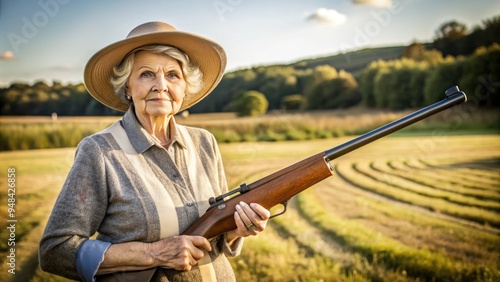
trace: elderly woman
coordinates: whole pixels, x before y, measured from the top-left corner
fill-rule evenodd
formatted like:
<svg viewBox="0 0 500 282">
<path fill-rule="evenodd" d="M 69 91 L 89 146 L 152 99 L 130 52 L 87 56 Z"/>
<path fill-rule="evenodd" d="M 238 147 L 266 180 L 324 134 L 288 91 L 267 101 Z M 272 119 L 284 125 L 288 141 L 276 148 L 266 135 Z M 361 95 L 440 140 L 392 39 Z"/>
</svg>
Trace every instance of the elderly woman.
<svg viewBox="0 0 500 282">
<path fill-rule="evenodd" d="M 208 209 L 208 198 L 227 192 L 227 186 L 220 154 L 214 137 L 208 131 L 176 124 L 174 115 L 198 102 L 211 92 L 221 79 L 226 63 L 225 53 L 218 44 L 198 36 L 178 31 L 166 23 L 153 22 L 138 26 L 123 40 L 110 45 L 96 53 L 89 61 L 85 69 L 85 83 L 91 95 L 106 106 L 126 112 L 121 120 L 105 130 L 82 140 L 78 147 L 74 163 L 54 207 L 40 244 L 40 264 L 43 270 L 76 280 L 93 281 L 102 274 L 154 269 L 152 281 L 235 281 L 234 273 L 226 257 L 237 256 L 241 250 L 243 237 L 255 235 L 264 230 L 270 215 L 268 210 L 255 203 L 237 205 L 234 215 L 236 229 L 209 239 L 199 236 L 180 235 Z"/>
</svg>

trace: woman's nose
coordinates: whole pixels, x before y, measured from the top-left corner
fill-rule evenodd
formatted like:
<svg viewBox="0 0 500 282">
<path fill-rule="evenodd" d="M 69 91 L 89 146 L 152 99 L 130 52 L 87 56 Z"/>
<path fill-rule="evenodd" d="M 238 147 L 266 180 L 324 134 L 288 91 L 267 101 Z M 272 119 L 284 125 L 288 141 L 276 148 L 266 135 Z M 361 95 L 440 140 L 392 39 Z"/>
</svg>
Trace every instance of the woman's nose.
<svg viewBox="0 0 500 282">
<path fill-rule="evenodd" d="M 152 91 L 163 92 L 168 92 L 168 89 L 167 80 L 164 76 L 160 75 L 156 78 Z"/>
</svg>

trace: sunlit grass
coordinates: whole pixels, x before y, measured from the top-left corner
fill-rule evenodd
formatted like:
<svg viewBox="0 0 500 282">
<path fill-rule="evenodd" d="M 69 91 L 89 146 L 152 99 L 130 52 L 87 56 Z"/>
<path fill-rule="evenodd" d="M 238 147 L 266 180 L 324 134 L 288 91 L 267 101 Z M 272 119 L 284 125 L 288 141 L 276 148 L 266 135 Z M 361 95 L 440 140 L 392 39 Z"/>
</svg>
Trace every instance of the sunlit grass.
<svg viewBox="0 0 500 282">
<path fill-rule="evenodd" d="M 500 277 L 500 230 L 496 227 L 476 223 L 489 220 L 485 214 L 498 218 L 500 212 L 451 203 L 446 197 L 435 199 L 386 185 L 374 167 L 397 177 L 408 177 L 401 185 L 408 189 L 413 185 L 427 183 L 426 194 L 447 193 L 443 188 L 447 178 L 456 182 L 455 196 L 471 194 L 471 185 L 488 188 L 481 197 L 464 196 L 475 200 L 475 206 L 488 206 L 487 193 L 496 193 L 500 184 L 498 161 L 500 156 L 500 135 L 480 136 L 457 136 L 433 139 L 433 148 L 421 153 L 422 137 L 404 137 L 386 138 L 369 145 L 332 162 L 347 180 L 335 175 L 292 199 L 288 212 L 270 222 L 267 230 L 258 236 L 246 240 L 241 256 L 230 259 L 239 281 L 487 281 L 498 281 Z M 20 276 L 12 277 L 17 281 L 64 281 L 64 279 L 39 271 L 36 258 L 38 243 L 54 200 L 73 161 L 74 149 L 59 149 L 5 152 L 0 153 L 0 171 L 6 171 L 8 167 L 16 167 L 19 229 L 17 249 Z M 255 142 L 220 144 L 230 189 L 244 182 L 249 183 L 306 157 L 349 140 L 349 136 L 335 139 L 286 142 Z M 5 248 L 0 250 L 0 281 L 6 279 Z M 366 177 L 352 169 L 354 165 L 373 177 Z M 434 170 L 439 178 L 423 172 Z M 5 219 L 6 211 L 0 208 L 0 216 Z M 0 195 L 0 201 L 5 202 L 5 193 Z M 483 162 L 485 155 L 493 162 Z M 475 177 L 467 178 L 466 173 L 471 173 Z M 1 186 L 7 180 L 0 177 Z M 485 179 L 474 184 L 479 177 Z M 6 240 L 1 236 L 0 244 Z"/>
<path fill-rule="evenodd" d="M 500 180 L 489 180 L 483 176 L 477 176 L 473 175 L 469 172 L 462 173 L 458 171 L 454 170 L 439 169 L 426 167 L 421 170 L 409 169 L 404 163 L 391 161 L 393 162 L 375 162 L 370 165 L 370 168 L 380 174 L 386 174 L 390 176 L 400 177 L 428 187 L 440 190 L 452 192 L 461 195 L 469 196 L 493 201 L 500 200 L 500 195 L 491 189 L 498 185 Z M 441 181 L 434 176 L 443 176 L 447 177 L 447 180 Z M 450 179 L 458 183 L 451 183 Z M 425 172 L 432 171 L 430 175 Z"/>
<path fill-rule="evenodd" d="M 342 218 L 358 222 L 367 228 L 375 230 L 406 245 L 416 247 L 424 247 L 473 264 L 477 263 L 481 264 L 494 262 L 498 260 L 500 248 L 500 237 L 491 232 L 485 227 L 462 221 L 445 218 L 439 214 L 425 211 L 415 206 L 411 206 L 384 198 L 380 198 L 376 195 L 357 189 L 341 179 L 334 177 L 314 189 L 315 195 L 321 202 L 326 212 L 337 215 Z"/>
<path fill-rule="evenodd" d="M 411 192 L 434 199 L 444 199 L 450 202 L 465 206 L 477 207 L 491 210 L 500 211 L 500 203 L 493 201 L 471 197 L 466 194 L 458 193 L 456 191 L 463 187 L 460 186 L 460 181 L 455 180 L 455 177 L 450 176 L 444 180 L 437 183 L 432 183 L 432 178 L 419 175 L 419 172 L 413 172 L 413 178 L 403 178 L 393 174 L 381 173 L 380 171 L 374 170 L 369 162 L 354 164 L 353 166 L 353 170 L 380 183 Z M 423 178 L 427 180 L 428 185 L 423 185 L 417 182 L 419 178 Z M 449 189 L 445 191 L 442 189 L 440 183 L 442 183 L 449 187 Z M 451 189 L 452 185 L 457 189 Z M 412 180 L 416 178 L 416 182 Z"/>
<path fill-rule="evenodd" d="M 5 263 L 0 264 L 0 281 L 29 281 L 34 277 L 41 277 L 40 281 L 65 281 L 56 276 L 38 271 L 38 244 L 54 201 L 71 166 L 74 149 L 55 149 L 51 150 L 42 150 L 7 152 L 0 153 L 0 171 L 6 172 L 8 168 L 16 168 L 16 204 L 15 208 L 16 230 L 16 275 L 13 276 L 7 272 L 9 266 Z M 2 263 L 8 251 L 9 246 L 5 246 L 7 233 L 0 233 L 0 254 Z M 1 218 L 7 218 L 7 209 L 0 209 Z M 7 202 L 5 193 L 0 193 L 0 202 Z M 3 188 L 7 179 L 3 176 L 0 180 L 0 184 Z M 6 221 L 2 221 L 2 231 L 5 227 Z"/>
<path fill-rule="evenodd" d="M 351 248 L 359 251 L 371 261 L 384 263 L 388 268 L 399 270 L 412 276 L 421 278 L 427 280 L 466 280 L 475 278 L 484 279 L 490 279 L 498 276 L 498 270 L 494 269 L 495 265 L 488 267 L 474 267 L 470 268 L 466 263 L 458 261 L 453 261 L 442 254 L 433 252 L 424 248 L 417 248 L 405 245 L 376 231 L 367 228 L 356 221 L 343 219 L 338 217 L 334 214 L 326 212 L 318 198 L 313 191 L 306 191 L 298 196 L 299 209 L 314 225 L 328 233 L 338 241 Z"/>
<path fill-rule="evenodd" d="M 500 227 L 500 220 L 498 213 L 481 209 L 476 207 L 464 206 L 454 203 L 449 202 L 447 199 L 437 198 L 432 198 L 409 191 L 397 188 L 378 181 L 359 173 L 352 169 L 353 164 L 345 163 L 341 163 L 335 167 L 337 173 L 357 187 L 374 192 L 385 197 L 405 203 L 425 208 L 430 210 L 439 212 L 465 219 L 472 220 L 481 224 L 489 224 L 493 226 Z"/>
</svg>

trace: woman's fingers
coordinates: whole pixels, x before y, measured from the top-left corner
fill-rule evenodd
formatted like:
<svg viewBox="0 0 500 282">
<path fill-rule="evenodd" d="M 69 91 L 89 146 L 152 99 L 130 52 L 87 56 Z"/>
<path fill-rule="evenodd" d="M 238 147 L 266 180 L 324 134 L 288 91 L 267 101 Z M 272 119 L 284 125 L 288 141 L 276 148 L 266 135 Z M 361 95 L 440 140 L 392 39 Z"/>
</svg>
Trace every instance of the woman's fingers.
<svg viewBox="0 0 500 282">
<path fill-rule="evenodd" d="M 259 232 L 263 231 L 267 225 L 267 221 L 270 216 L 270 212 L 259 204 L 253 203 L 249 205 L 245 202 L 241 202 L 236 205 L 235 221 L 237 226 L 237 229 L 242 236 L 255 235 Z"/>
<path fill-rule="evenodd" d="M 210 242 L 205 238 L 201 236 L 184 236 L 190 239 L 194 247 L 198 248 L 199 249 L 203 249 L 207 251 L 211 251 L 212 249 Z"/>
<path fill-rule="evenodd" d="M 255 203 L 251 203 L 250 206 L 254 212 L 256 212 L 262 220 L 266 220 L 267 221 L 270 217 L 270 211 L 267 209 L 266 209 L 260 205 Z"/>
<path fill-rule="evenodd" d="M 204 257 L 205 254 L 203 250 L 210 252 L 212 249 L 210 242 L 205 238 L 200 236 L 185 236 L 190 239 L 191 239 L 191 244 L 192 242 L 193 247 L 191 250 L 191 255 L 194 260 L 195 260 L 193 266 L 200 260 Z"/>
<path fill-rule="evenodd" d="M 253 223 L 251 217 L 255 217 L 256 213 L 251 209 L 250 209 L 246 203 L 242 202 L 241 202 L 236 205 L 236 210 L 245 226 L 251 225 Z"/>
<path fill-rule="evenodd" d="M 184 235 L 180 236 L 174 236 L 155 242 L 152 249 L 151 256 L 160 261 L 159 266 L 163 266 L 173 268 L 173 269 L 186 271 L 190 270 L 192 266 L 196 265 L 198 261 L 202 259 L 204 255 L 204 250 L 209 251 L 212 249 L 210 243 L 206 238 L 199 236 L 187 236 Z"/>
</svg>

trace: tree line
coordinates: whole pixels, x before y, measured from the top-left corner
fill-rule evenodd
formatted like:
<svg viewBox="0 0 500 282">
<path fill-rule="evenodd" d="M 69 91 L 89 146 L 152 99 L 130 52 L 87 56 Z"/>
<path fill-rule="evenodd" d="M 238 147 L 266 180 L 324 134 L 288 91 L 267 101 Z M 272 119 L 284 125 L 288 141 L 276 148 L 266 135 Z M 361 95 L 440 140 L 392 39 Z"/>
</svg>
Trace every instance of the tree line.
<svg viewBox="0 0 500 282">
<path fill-rule="evenodd" d="M 227 73 L 213 93 L 188 111 L 196 113 L 205 112 L 235 111 L 243 115 L 259 114 L 266 110 L 314 110 L 344 108 L 361 104 L 372 107 L 397 110 L 424 106 L 444 98 L 443 93 L 450 86 L 457 85 L 470 96 L 474 97 L 478 106 L 487 107 L 500 107 L 499 89 L 500 83 L 500 32 L 500 15 L 491 19 L 483 21 L 482 25 L 469 32 L 465 26 L 455 21 L 446 22 L 436 30 L 436 37 L 432 43 L 414 43 L 405 47 L 402 53 L 392 60 L 375 60 L 360 70 L 351 72 L 341 69 L 336 69 L 334 65 L 315 65 L 307 61 L 303 61 L 289 65 L 261 66 Z M 24 83 L 13 83 L 8 87 L 0 89 L 0 107 L 2 115 L 49 115 L 55 112 L 59 115 L 115 115 L 119 113 L 103 106 L 89 95 L 83 84 L 69 85 L 53 82 L 50 86 L 42 80 L 31 85 Z"/>
<path fill-rule="evenodd" d="M 50 86 L 45 81 L 39 81 L 31 85 L 20 82 L 12 83 L 8 88 L 0 89 L 0 107 L 2 115 L 32 115 L 36 116 L 43 115 L 50 115 L 53 113 L 63 116 L 95 116 L 118 115 L 118 112 L 108 108 L 92 98 L 82 83 L 74 85 L 72 84 L 64 85 L 56 81 Z"/>
</svg>

